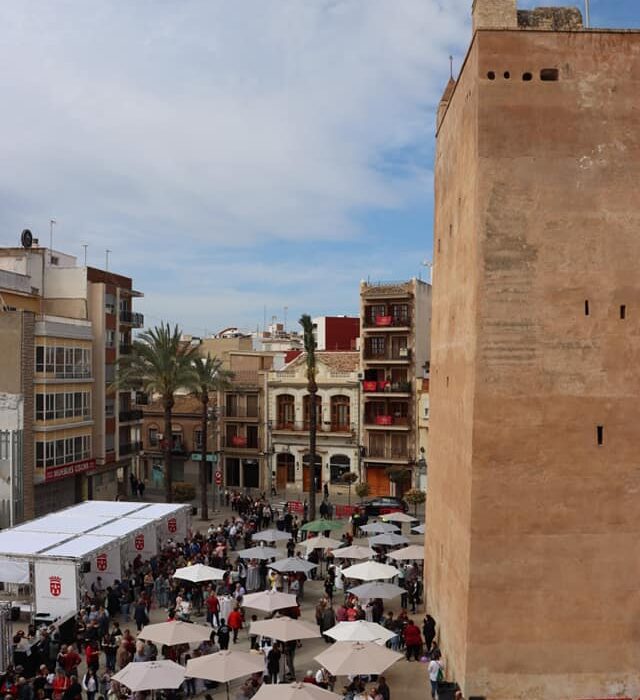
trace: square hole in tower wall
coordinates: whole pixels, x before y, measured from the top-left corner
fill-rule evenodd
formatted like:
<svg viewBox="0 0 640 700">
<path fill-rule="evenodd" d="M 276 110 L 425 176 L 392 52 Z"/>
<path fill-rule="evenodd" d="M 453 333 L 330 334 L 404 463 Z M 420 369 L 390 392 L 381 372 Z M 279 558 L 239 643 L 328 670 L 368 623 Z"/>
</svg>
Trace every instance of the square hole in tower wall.
<svg viewBox="0 0 640 700">
<path fill-rule="evenodd" d="M 602 446 L 604 441 L 604 426 L 600 425 L 596 427 L 596 432 L 597 442 L 598 446 Z"/>
<path fill-rule="evenodd" d="M 540 80 L 545 81 L 559 81 L 559 70 L 556 68 L 544 68 L 546 69 L 541 69 L 540 74 Z"/>
<path fill-rule="evenodd" d="M 626 305 L 620 305 L 620 319 L 624 320 L 626 317 Z"/>
</svg>

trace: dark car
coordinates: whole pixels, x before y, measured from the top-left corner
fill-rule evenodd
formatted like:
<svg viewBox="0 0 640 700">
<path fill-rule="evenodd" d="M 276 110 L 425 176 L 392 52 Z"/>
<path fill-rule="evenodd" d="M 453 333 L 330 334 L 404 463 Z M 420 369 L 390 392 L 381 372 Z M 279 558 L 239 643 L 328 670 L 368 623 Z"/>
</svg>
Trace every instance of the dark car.
<svg viewBox="0 0 640 700">
<path fill-rule="evenodd" d="M 362 511 L 365 515 L 370 517 L 383 515 L 396 512 L 408 512 L 408 504 L 403 500 L 399 498 L 390 496 L 383 496 L 370 499 L 364 502 L 362 507 Z"/>
</svg>

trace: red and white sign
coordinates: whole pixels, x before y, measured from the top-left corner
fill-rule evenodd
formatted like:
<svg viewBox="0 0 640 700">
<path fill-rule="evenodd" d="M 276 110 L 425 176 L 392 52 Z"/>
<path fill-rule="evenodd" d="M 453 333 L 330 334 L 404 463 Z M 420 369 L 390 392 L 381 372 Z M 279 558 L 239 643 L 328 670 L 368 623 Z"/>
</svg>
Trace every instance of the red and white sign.
<svg viewBox="0 0 640 700">
<path fill-rule="evenodd" d="M 61 596 L 62 590 L 62 582 L 60 576 L 49 576 L 49 588 L 52 596 L 57 597 Z"/>
<path fill-rule="evenodd" d="M 52 467 L 46 467 L 45 474 L 45 482 L 51 482 L 77 475 L 94 469 L 96 465 L 95 459 L 89 459 Z"/>
<path fill-rule="evenodd" d="M 173 514 L 169 515 L 162 525 L 158 527 L 158 534 L 162 542 L 169 538 L 173 540 L 181 540 L 187 536 L 187 515 L 185 510 L 181 510 Z"/>
<path fill-rule="evenodd" d="M 169 533 L 174 534 L 177 530 L 177 521 L 175 517 L 172 517 L 168 519 L 167 524 L 167 528 L 169 532 Z"/>
<path fill-rule="evenodd" d="M 218 470 L 215 473 L 215 482 L 218 486 L 222 484 L 222 472 Z"/>
<path fill-rule="evenodd" d="M 134 541 L 134 545 L 136 550 L 139 551 L 143 551 L 145 547 L 145 537 L 143 533 L 139 533 L 135 538 Z"/>
<path fill-rule="evenodd" d="M 108 557 L 106 553 L 102 553 L 96 557 L 96 566 L 97 570 L 101 572 L 105 572 L 108 568 Z"/>
<path fill-rule="evenodd" d="M 110 546 L 108 550 L 103 550 L 98 552 L 91 561 L 90 571 L 82 575 L 85 588 L 90 589 L 91 585 L 97 582 L 97 578 L 100 577 L 102 588 L 113 585 L 115 581 L 121 579 L 121 555 L 119 545 Z"/>
<path fill-rule="evenodd" d="M 158 553 L 158 537 L 161 536 L 159 527 L 166 527 L 166 520 L 163 526 L 146 525 L 131 534 L 127 549 L 132 559 L 141 554 L 143 560 L 147 560 Z"/>
<path fill-rule="evenodd" d="M 46 613 L 55 618 L 76 611 L 78 607 L 78 597 L 79 585 L 78 585 L 76 564 L 64 562 L 35 562 L 34 567 L 35 591 L 35 613 Z"/>
</svg>

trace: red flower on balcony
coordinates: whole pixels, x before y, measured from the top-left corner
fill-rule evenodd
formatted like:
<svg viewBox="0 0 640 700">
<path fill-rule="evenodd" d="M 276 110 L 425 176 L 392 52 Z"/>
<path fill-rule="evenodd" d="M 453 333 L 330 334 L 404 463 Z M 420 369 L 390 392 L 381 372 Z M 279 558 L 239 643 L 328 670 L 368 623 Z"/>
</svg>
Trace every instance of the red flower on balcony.
<svg viewBox="0 0 640 700">
<path fill-rule="evenodd" d="M 246 447 L 247 443 L 247 438 L 243 436 L 241 436 L 235 435 L 237 436 L 232 436 L 231 441 L 231 445 L 235 447 Z"/>
<path fill-rule="evenodd" d="M 390 315 L 383 316 L 375 316 L 375 326 L 391 326 L 393 322 L 393 317 Z"/>
<path fill-rule="evenodd" d="M 372 381 L 366 380 L 363 383 L 363 390 L 366 392 L 373 392 L 377 391 L 377 381 L 373 380 Z"/>
</svg>

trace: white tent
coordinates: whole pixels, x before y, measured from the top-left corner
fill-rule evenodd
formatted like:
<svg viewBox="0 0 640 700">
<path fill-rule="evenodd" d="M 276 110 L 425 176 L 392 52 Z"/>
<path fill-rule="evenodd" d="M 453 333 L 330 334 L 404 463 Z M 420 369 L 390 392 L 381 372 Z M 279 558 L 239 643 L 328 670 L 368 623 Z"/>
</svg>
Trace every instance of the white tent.
<svg viewBox="0 0 640 700">
<path fill-rule="evenodd" d="M 31 583 L 33 588 L 32 611 L 56 618 L 76 612 L 81 589 L 87 588 L 100 577 L 105 587 L 121 576 L 122 566 L 139 554 L 146 559 L 157 552 L 159 546 L 172 536 L 179 537 L 186 535 L 190 516 L 190 506 L 181 504 L 153 504 L 137 502 L 105 501 L 89 501 L 48 515 L 0 532 L 0 581 L 7 583 Z"/>
</svg>

